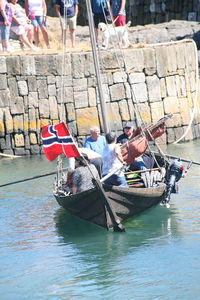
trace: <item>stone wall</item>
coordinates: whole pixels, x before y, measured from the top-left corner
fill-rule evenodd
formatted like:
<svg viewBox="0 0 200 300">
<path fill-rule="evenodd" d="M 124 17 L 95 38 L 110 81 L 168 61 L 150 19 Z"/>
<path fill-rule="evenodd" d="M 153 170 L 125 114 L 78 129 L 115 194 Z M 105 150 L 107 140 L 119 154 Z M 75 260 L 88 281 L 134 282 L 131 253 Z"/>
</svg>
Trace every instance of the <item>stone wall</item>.
<svg viewBox="0 0 200 300">
<path fill-rule="evenodd" d="M 89 127 L 96 125 L 102 126 L 101 113 L 91 52 L 81 53 L 68 53 L 64 55 L 42 55 L 0 56 L 0 151 L 5 153 L 18 155 L 27 154 L 36 154 L 42 152 L 41 139 L 41 127 L 50 123 L 55 124 L 62 120 L 66 121 L 72 134 L 80 143 L 89 133 Z M 173 113 L 173 118 L 167 122 L 167 133 L 160 141 L 165 143 L 171 143 L 181 136 L 188 125 L 196 94 L 195 61 L 195 49 L 192 42 L 183 42 L 169 45 L 130 49 L 121 52 L 117 51 L 112 52 L 100 51 L 100 57 L 103 86 L 105 97 L 107 114 L 111 129 L 121 133 L 123 122 L 127 120 L 135 120 L 135 114 L 140 114 L 144 123 L 155 122 L 168 113 Z M 185 140 L 191 140 L 200 137 L 200 116 L 196 112 L 194 122 Z"/>
<path fill-rule="evenodd" d="M 132 21 L 132 25 L 146 25 L 144 24 L 167 22 L 173 19 L 175 20 L 179 20 L 200 21 L 200 4 L 199 0 L 127 0 L 126 3 L 127 19 Z M 87 25 L 87 17 L 86 6 L 85 1 L 79 1 L 79 14 L 78 21 L 79 25 Z M 54 4 L 55 0 L 46 0 L 48 8 L 48 14 L 51 16 L 55 16 L 55 11 Z"/>
</svg>

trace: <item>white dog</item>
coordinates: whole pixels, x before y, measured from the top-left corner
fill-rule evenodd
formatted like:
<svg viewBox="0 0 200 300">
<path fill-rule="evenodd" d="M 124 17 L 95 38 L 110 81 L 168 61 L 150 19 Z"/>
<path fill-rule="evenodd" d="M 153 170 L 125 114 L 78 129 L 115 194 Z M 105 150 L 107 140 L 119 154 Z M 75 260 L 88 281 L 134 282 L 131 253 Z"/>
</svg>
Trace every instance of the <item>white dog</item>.
<svg viewBox="0 0 200 300">
<path fill-rule="evenodd" d="M 128 37 L 128 27 L 130 26 L 131 22 L 129 21 L 125 26 L 121 26 L 113 27 L 114 26 L 107 25 L 104 23 L 99 23 L 98 26 L 98 30 L 102 33 L 103 37 L 102 46 L 103 48 L 107 49 L 109 45 L 109 41 L 113 38 L 117 38 L 120 46 L 124 48 L 127 48 L 130 44 Z"/>
</svg>

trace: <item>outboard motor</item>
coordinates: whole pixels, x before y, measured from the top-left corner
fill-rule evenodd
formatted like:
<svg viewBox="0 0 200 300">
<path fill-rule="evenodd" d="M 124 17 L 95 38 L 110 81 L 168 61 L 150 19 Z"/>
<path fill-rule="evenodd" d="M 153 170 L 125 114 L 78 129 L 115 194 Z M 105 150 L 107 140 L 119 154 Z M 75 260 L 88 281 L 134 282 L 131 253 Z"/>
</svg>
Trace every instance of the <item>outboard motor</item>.
<svg viewBox="0 0 200 300">
<path fill-rule="evenodd" d="M 167 172 L 167 180 L 166 185 L 167 183 L 167 190 L 166 188 L 165 198 L 162 202 L 162 204 L 167 206 L 167 207 L 171 206 L 169 205 L 171 194 L 172 193 L 177 193 L 178 191 L 178 185 L 177 183 L 183 175 L 184 171 L 184 167 L 180 159 L 175 159 L 169 166 Z"/>
</svg>

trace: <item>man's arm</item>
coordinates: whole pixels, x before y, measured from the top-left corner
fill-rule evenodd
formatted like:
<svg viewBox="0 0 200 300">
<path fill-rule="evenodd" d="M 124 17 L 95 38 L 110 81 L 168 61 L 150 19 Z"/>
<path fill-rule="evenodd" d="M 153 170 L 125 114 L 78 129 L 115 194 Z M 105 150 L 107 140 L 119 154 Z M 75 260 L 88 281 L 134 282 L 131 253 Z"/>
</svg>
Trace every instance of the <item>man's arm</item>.
<svg viewBox="0 0 200 300">
<path fill-rule="evenodd" d="M 121 2 L 121 6 L 119 11 L 118 14 L 119 15 L 121 15 L 125 9 L 126 4 L 126 0 L 122 0 Z"/>
</svg>

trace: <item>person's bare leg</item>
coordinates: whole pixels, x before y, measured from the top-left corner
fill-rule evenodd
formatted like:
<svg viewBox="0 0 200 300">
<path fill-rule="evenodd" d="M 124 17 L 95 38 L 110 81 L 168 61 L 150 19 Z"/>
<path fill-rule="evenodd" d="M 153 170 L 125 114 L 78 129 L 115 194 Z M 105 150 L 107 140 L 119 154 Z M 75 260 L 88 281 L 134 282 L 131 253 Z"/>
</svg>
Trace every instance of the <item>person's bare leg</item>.
<svg viewBox="0 0 200 300">
<path fill-rule="evenodd" d="M 70 30 L 70 36 L 72 48 L 75 48 L 75 29 L 71 29 L 70 27 L 69 32 Z"/>
<path fill-rule="evenodd" d="M 44 40 L 47 47 L 49 48 L 49 40 L 47 31 L 46 27 L 40 27 L 41 29 Z"/>
<path fill-rule="evenodd" d="M 66 45 L 66 37 L 67 31 L 68 30 L 64 29 L 62 31 L 62 42 L 64 45 L 65 47 Z"/>
<path fill-rule="evenodd" d="M 20 34 L 20 38 L 23 43 L 29 48 L 34 50 L 35 49 L 37 48 L 35 47 L 34 46 L 34 45 L 30 43 L 26 35 L 27 34 L 22 34 L 21 36 Z"/>
<path fill-rule="evenodd" d="M 34 41 L 37 47 L 39 44 L 39 28 L 38 27 L 34 27 Z"/>
<path fill-rule="evenodd" d="M 33 43 L 34 31 L 33 27 L 31 26 L 29 26 L 26 31 L 26 34 L 28 39 L 30 43 Z"/>
<path fill-rule="evenodd" d="M 9 52 L 10 46 L 10 45 L 9 41 L 5 40 L 3 40 L 1 41 L 2 45 L 2 48 L 3 52 Z"/>
</svg>

